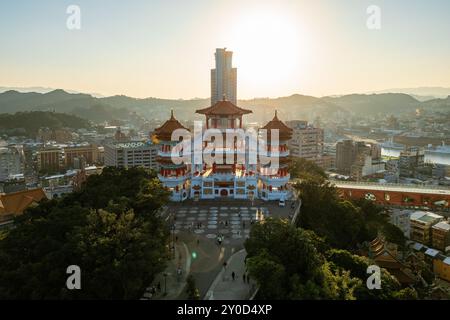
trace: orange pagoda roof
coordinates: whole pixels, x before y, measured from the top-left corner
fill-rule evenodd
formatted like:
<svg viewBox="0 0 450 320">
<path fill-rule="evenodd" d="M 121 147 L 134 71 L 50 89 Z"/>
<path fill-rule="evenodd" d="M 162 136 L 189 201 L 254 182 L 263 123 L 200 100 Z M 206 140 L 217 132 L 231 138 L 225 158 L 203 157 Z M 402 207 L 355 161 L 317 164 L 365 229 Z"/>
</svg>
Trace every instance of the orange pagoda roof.
<svg viewBox="0 0 450 320">
<path fill-rule="evenodd" d="M 275 110 L 275 113 L 274 118 L 263 127 L 260 129 L 265 129 L 269 131 L 270 132 L 269 130 L 274 129 L 278 129 L 281 135 L 282 134 L 287 135 L 291 135 L 293 130 L 287 126 L 280 120 L 278 119 L 277 114 L 277 110 Z"/>
<path fill-rule="evenodd" d="M 155 129 L 154 134 L 156 135 L 158 139 L 165 140 L 170 140 L 171 138 L 172 133 L 177 129 L 184 129 L 189 130 L 183 126 L 179 121 L 175 119 L 173 112 L 173 110 L 171 110 L 171 115 L 170 119 L 165 122 L 162 126 Z"/>
<path fill-rule="evenodd" d="M 252 111 L 250 110 L 241 108 L 235 105 L 231 102 L 225 99 L 225 96 L 222 101 L 219 101 L 212 106 L 202 109 L 196 110 L 196 113 L 207 115 L 242 115 L 252 113 Z"/>
</svg>

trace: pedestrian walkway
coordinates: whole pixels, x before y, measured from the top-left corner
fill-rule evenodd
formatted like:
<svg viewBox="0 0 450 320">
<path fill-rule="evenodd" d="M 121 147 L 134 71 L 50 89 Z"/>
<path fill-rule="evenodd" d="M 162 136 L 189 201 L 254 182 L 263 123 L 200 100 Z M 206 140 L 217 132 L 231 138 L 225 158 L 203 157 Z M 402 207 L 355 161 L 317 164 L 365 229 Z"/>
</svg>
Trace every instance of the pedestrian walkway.
<svg viewBox="0 0 450 320">
<path fill-rule="evenodd" d="M 263 216 L 269 216 L 270 210 L 266 207 L 232 206 L 202 207 L 192 206 L 194 207 L 182 207 L 174 209 L 174 233 L 178 234 L 183 231 L 186 231 L 205 236 L 210 239 L 215 239 L 218 234 L 226 235 L 228 239 L 235 240 L 242 240 L 248 236 L 250 232 L 250 228 L 253 223 L 263 219 Z"/>
<path fill-rule="evenodd" d="M 184 242 L 180 242 L 175 245 L 175 251 L 174 258 L 169 261 L 165 271 L 157 275 L 152 285 L 157 288 L 156 293 L 152 295 L 151 299 L 170 300 L 177 299 L 181 295 L 186 284 L 187 277 L 190 271 L 191 263 L 191 258 L 187 246 Z M 147 294 L 143 296 L 149 295 Z"/>
<path fill-rule="evenodd" d="M 248 300 L 253 293 L 256 287 L 255 282 L 250 279 L 249 284 L 246 279 L 245 283 L 243 277 L 246 272 L 245 262 L 244 261 L 247 254 L 245 250 L 243 249 L 231 256 L 227 263 L 226 267 L 222 268 L 221 272 L 219 273 L 209 289 L 205 297 L 206 300 Z M 233 281 L 232 275 L 233 271 L 235 274 L 235 278 Z"/>
</svg>

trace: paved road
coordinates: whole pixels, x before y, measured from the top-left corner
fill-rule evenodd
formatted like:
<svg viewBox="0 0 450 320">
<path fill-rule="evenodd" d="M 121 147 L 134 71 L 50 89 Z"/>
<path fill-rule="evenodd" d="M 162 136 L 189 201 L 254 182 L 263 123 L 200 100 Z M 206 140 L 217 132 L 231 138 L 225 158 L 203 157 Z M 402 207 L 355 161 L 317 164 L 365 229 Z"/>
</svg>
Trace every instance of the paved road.
<svg viewBox="0 0 450 320">
<path fill-rule="evenodd" d="M 209 289 L 204 299 L 215 300 L 248 300 L 255 291 L 256 283 L 250 279 L 247 278 L 248 275 L 245 264 L 246 251 L 243 249 L 234 254 L 228 259 L 226 267 L 223 267 L 216 277 Z M 233 272 L 235 277 L 233 279 Z"/>
<path fill-rule="evenodd" d="M 285 208 L 280 208 L 277 204 L 258 201 L 252 203 L 248 201 L 207 201 L 191 202 L 170 204 L 167 211 L 167 221 L 172 227 L 172 240 L 176 243 L 177 249 L 180 244 L 186 245 L 190 261 L 189 271 L 194 277 L 202 298 L 204 298 L 214 281 L 223 269 L 223 263 L 229 259 L 233 254 L 243 249 L 243 243 L 249 235 L 251 224 L 270 216 L 281 217 L 288 217 L 292 212 L 289 202 Z M 216 240 L 218 234 L 224 235 L 224 241 L 219 245 Z M 177 299 L 186 299 L 187 297 L 183 289 Z"/>
</svg>

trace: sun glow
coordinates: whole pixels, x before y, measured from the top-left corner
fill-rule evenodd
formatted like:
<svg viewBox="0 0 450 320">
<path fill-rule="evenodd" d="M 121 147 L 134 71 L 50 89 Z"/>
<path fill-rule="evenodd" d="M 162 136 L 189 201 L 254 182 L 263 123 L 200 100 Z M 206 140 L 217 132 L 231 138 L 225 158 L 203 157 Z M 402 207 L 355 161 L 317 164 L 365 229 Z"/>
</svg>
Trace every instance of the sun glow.
<svg viewBox="0 0 450 320">
<path fill-rule="evenodd" d="M 228 48 L 237 53 L 233 56 L 234 64 L 238 69 L 238 80 L 243 91 L 254 92 L 268 91 L 273 95 L 275 87 L 280 89 L 280 93 L 289 90 L 293 92 L 299 91 L 301 84 L 301 71 L 307 65 L 308 41 L 307 35 L 301 25 L 300 21 L 296 20 L 287 12 L 278 12 L 274 9 L 243 14 L 233 22 Z M 241 93 L 245 96 L 246 92 L 242 92 L 238 95 L 242 97 Z"/>
</svg>

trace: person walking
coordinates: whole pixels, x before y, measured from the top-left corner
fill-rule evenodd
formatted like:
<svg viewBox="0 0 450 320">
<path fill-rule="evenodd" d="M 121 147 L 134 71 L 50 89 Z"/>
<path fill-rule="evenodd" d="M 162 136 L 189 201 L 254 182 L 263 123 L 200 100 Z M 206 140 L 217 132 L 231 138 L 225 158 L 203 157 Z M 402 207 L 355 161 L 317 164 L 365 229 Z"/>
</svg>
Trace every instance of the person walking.
<svg viewBox="0 0 450 320">
<path fill-rule="evenodd" d="M 235 272 L 233 271 L 231 275 L 232 277 L 233 282 L 234 281 L 236 276 Z"/>
<path fill-rule="evenodd" d="M 246 283 L 246 276 L 244 272 L 243 277 L 243 282 Z"/>
</svg>

